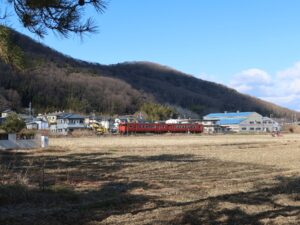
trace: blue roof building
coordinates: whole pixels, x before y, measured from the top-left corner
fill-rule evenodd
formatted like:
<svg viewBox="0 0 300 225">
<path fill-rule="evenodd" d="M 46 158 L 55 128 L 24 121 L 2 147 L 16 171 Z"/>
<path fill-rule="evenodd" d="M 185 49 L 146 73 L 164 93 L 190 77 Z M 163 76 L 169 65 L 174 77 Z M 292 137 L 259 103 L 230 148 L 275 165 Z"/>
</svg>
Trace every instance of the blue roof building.
<svg viewBox="0 0 300 225">
<path fill-rule="evenodd" d="M 222 113 L 212 113 L 205 116 L 203 118 L 204 121 L 216 121 L 216 124 L 230 131 L 235 132 L 261 132 L 278 130 L 278 123 L 277 125 L 275 121 L 270 122 L 271 119 L 263 116 L 255 112 L 226 112 Z"/>
<path fill-rule="evenodd" d="M 251 114 L 255 114 L 257 112 L 231 112 L 227 113 L 229 112 L 225 112 L 223 113 L 212 113 L 205 116 L 204 118 L 211 119 L 219 119 L 224 118 L 222 119 L 229 118 L 246 118 L 250 116 Z"/>
</svg>

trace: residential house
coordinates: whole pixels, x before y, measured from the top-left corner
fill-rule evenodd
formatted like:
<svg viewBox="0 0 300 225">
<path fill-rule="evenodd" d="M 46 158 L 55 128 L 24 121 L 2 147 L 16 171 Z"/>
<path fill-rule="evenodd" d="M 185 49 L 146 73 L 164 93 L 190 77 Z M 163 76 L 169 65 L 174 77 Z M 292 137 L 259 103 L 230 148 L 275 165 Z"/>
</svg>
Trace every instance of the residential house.
<svg viewBox="0 0 300 225">
<path fill-rule="evenodd" d="M 167 124 L 183 124 L 196 123 L 200 121 L 197 119 L 183 119 L 177 118 L 179 119 L 169 119 L 164 122 Z"/>
<path fill-rule="evenodd" d="M 78 129 L 82 129 L 86 128 L 85 124 L 84 123 L 85 117 L 77 114 L 67 113 L 62 113 L 58 115 L 56 115 L 56 124 L 51 124 L 50 127 L 50 132 L 57 134 L 64 135 L 66 135 L 71 132 Z"/>
<path fill-rule="evenodd" d="M 56 124 L 57 116 L 61 114 L 63 114 L 63 112 L 53 112 L 55 113 L 50 113 L 46 115 L 45 116 L 47 120 L 49 125 L 54 124 Z"/>
<path fill-rule="evenodd" d="M 32 122 L 34 119 L 35 118 L 31 115 L 25 114 L 18 114 L 19 117 L 26 123 Z"/>
<path fill-rule="evenodd" d="M 8 117 L 9 115 L 15 113 L 13 110 L 9 109 L 6 110 L 1 113 L 1 117 L 4 118 Z"/>
<path fill-rule="evenodd" d="M 45 130 L 49 129 L 49 125 L 47 120 L 45 119 L 40 118 L 36 118 L 31 121 L 26 123 L 27 130 L 28 129 L 44 130 Z"/>
<path fill-rule="evenodd" d="M 219 120 L 220 119 L 205 119 L 207 120 L 203 120 L 201 123 L 203 126 L 203 132 L 207 134 L 211 134 L 216 133 L 226 132 L 226 128 L 224 127 L 222 127 L 218 124 Z"/>
</svg>

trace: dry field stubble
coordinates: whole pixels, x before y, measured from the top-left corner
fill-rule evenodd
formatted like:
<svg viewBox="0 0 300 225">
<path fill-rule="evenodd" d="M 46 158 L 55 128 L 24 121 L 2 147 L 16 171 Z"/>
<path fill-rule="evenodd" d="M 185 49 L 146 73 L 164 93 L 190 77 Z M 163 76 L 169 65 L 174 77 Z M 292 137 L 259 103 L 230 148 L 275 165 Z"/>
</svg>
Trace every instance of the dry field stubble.
<svg viewBox="0 0 300 225">
<path fill-rule="evenodd" d="M 266 135 L 228 135 L 220 136 L 178 135 L 172 136 L 164 135 L 160 136 L 77 138 L 50 139 L 51 147 L 47 150 L 15 151 L 4 151 L 0 153 L 1 166 L 0 201 L 0 224 L 83 224 L 87 225 L 106 224 L 300 224 L 300 135 L 287 135 L 277 138 Z"/>
</svg>

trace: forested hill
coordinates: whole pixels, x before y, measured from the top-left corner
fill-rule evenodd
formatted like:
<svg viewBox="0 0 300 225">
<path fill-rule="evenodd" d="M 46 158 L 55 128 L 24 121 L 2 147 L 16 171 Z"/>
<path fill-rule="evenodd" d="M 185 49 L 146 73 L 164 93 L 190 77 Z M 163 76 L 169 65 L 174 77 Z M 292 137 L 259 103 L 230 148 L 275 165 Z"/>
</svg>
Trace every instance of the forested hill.
<svg viewBox="0 0 300 225">
<path fill-rule="evenodd" d="M 122 63 L 113 65 L 103 65 L 81 61 L 64 55 L 12 30 L 10 40 L 22 50 L 25 60 L 25 69 L 20 72 L 3 61 L 0 61 L 0 110 L 8 107 L 17 108 L 26 107 L 31 101 L 36 111 L 43 112 L 57 110 L 71 110 L 88 113 L 93 111 L 111 114 L 127 114 L 136 112 L 144 102 L 154 102 L 171 105 L 185 112 L 191 111 L 200 115 L 212 112 L 235 111 L 255 111 L 265 115 L 272 114 L 279 117 L 295 115 L 296 112 L 247 95 L 241 94 L 234 90 L 222 85 L 202 80 L 167 67 L 147 62 Z"/>
</svg>

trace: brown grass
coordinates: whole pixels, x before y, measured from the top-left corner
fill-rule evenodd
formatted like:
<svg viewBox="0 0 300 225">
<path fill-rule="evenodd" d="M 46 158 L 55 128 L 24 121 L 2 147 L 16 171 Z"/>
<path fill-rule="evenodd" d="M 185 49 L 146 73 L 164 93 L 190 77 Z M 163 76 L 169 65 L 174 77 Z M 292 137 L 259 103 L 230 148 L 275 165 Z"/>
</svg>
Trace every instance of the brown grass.
<svg viewBox="0 0 300 225">
<path fill-rule="evenodd" d="M 106 224 L 298 224 L 300 217 L 300 135 L 291 134 L 275 138 L 270 135 L 225 135 L 215 136 L 181 135 L 106 137 L 66 138 L 50 139 L 50 148 L 46 150 L 16 151 L 0 151 L 0 224 L 83 224 L 87 225 Z"/>
</svg>

